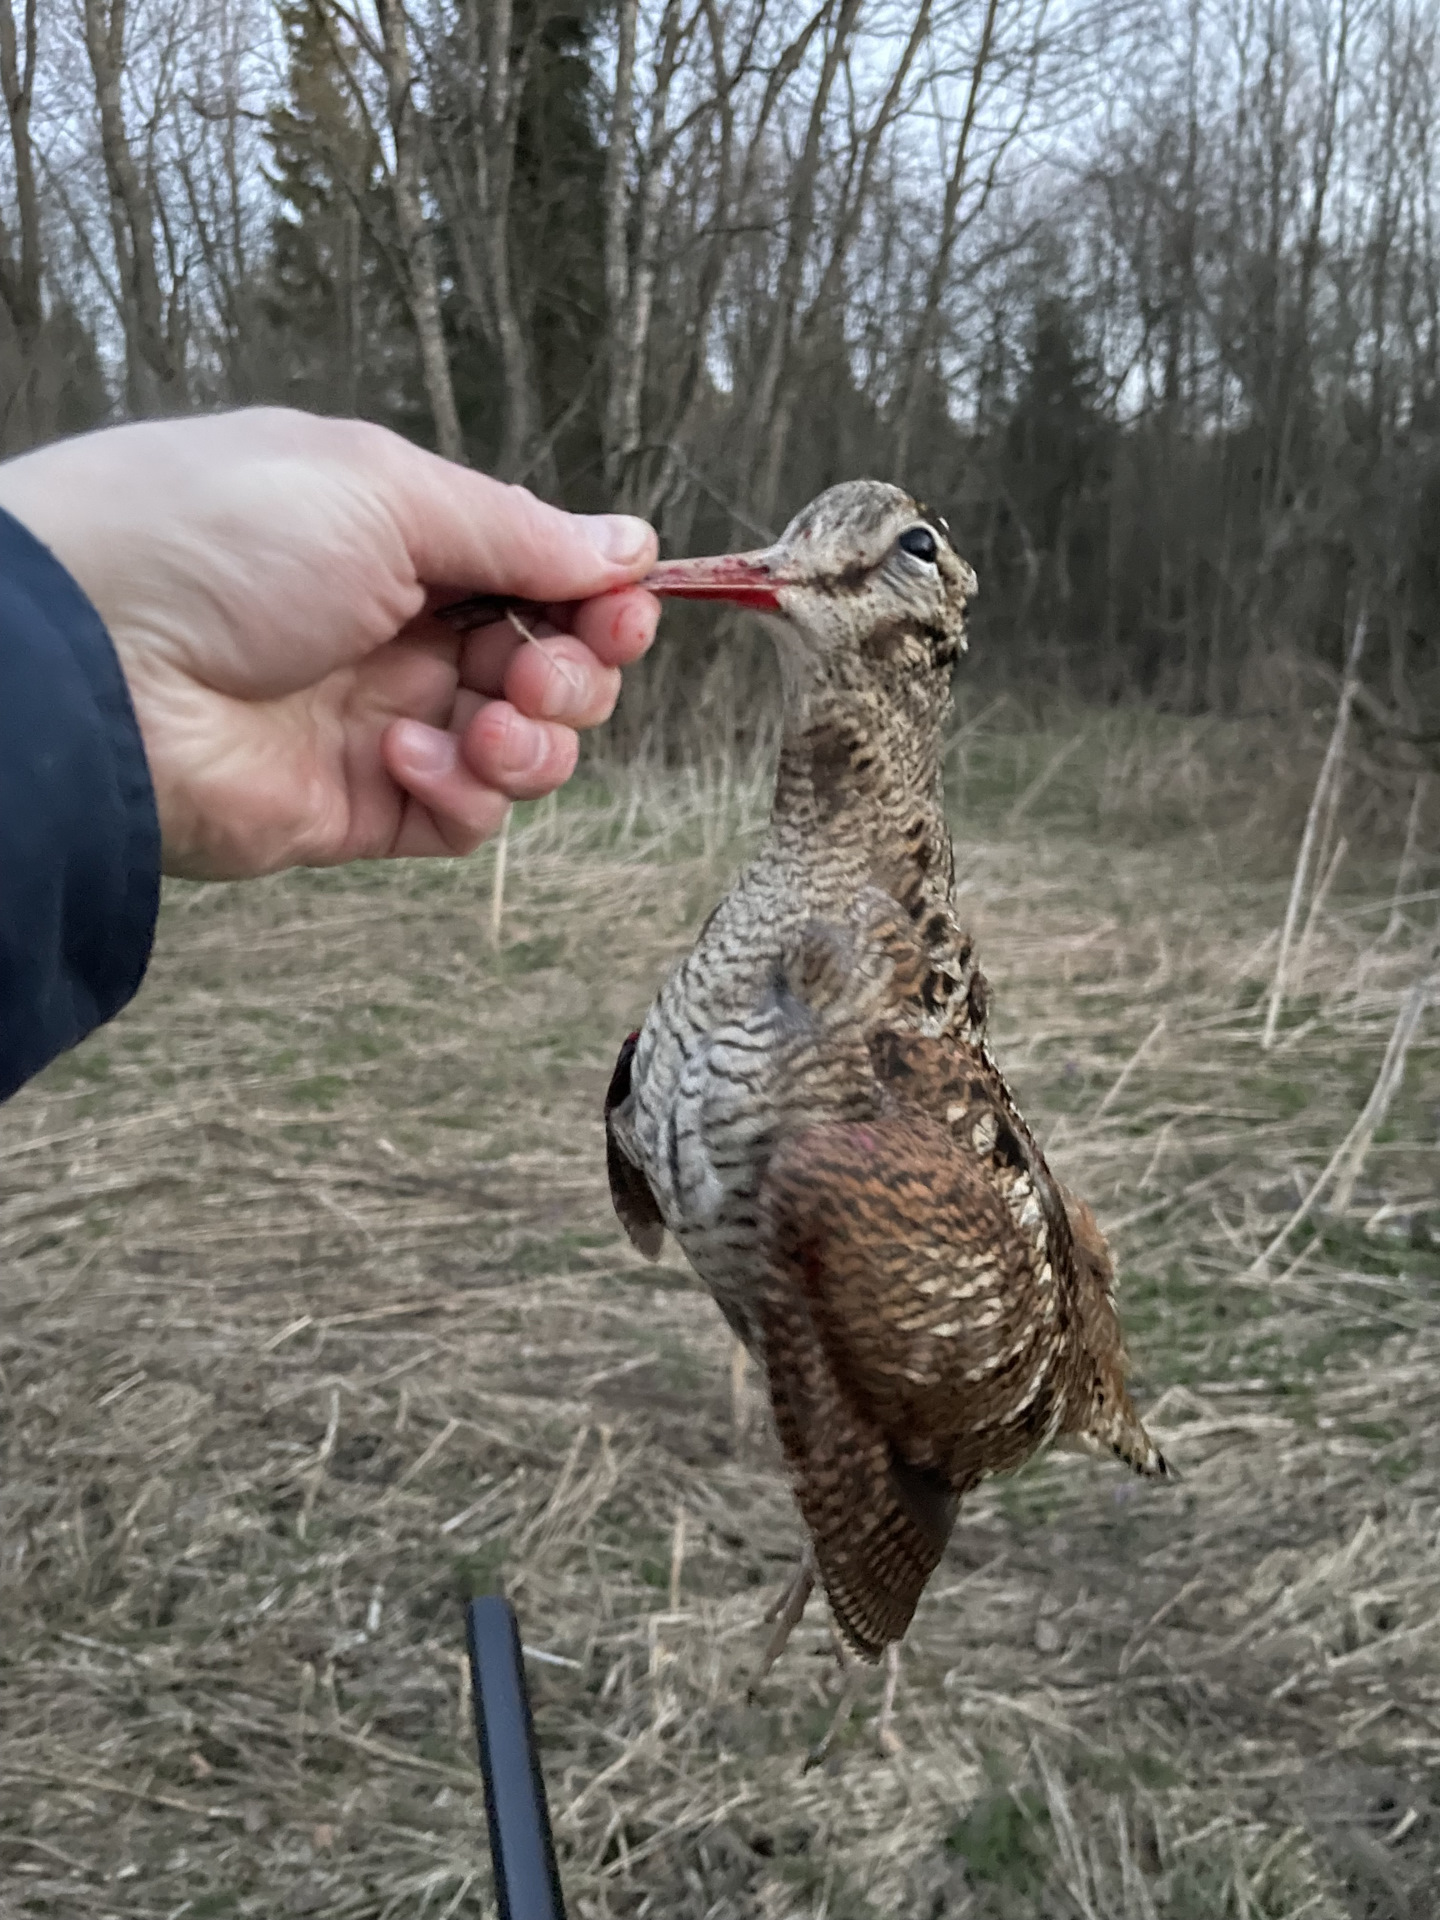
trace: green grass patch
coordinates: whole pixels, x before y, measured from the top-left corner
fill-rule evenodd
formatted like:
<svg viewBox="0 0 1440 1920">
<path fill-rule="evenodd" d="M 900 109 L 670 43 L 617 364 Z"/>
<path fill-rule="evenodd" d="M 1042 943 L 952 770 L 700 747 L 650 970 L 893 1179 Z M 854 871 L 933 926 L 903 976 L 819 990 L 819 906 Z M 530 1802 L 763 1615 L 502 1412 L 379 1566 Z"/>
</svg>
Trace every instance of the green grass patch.
<svg viewBox="0 0 1440 1920">
<path fill-rule="evenodd" d="M 1038 1892 L 1046 1879 L 1050 1856 L 1050 1814 L 1039 1796 L 1030 1790 L 996 1792 L 980 1800 L 946 1835 L 946 1850 L 962 1858 L 972 1879 L 1026 1896 Z"/>
<path fill-rule="evenodd" d="M 349 1083 L 341 1075 L 321 1073 L 291 1083 L 286 1090 L 286 1097 L 295 1104 L 315 1106 L 323 1111 L 331 1111 L 345 1098 Z"/>
<path fill-rule="evenodd" d="M 1137 1787 L 1150 1792 L 1161 1793 L 1182 1785 L 1185 1777 L 1176 1766 L 1161 1756 L 1142 1749 L 1116 1752 L 1094 1751 L 1078 1751 L 1074 1760 L 1076 1771 L 1105 1793 L 1123 1793 Z"/>
<path fill-rule="evenodd" d="M 508 1552 L 508 1540 L 503 1536 L 497 1536 L 476 1547 L 454 1555 L 451 1564 L 451 1574 L 454 1590 L 462 1601 L 499 1592 L 501 1576 Z"/>
</svg>

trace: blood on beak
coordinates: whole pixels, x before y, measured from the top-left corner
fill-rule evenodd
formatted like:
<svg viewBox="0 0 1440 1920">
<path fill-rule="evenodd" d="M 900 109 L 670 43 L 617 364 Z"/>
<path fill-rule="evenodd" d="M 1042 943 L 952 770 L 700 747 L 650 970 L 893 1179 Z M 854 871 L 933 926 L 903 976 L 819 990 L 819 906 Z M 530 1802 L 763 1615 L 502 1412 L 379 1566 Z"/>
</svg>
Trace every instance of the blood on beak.
<svg viewBox="0 0 1440 1920">
<path fill-rule="evenodd" d="M 783 584 L 767 551 L 660 562 L 640 584 L 653 593 L 674 597 L 725 601 L 756 609 L 774 611 L 779 609 L 778 589 Z"/>
</svg>

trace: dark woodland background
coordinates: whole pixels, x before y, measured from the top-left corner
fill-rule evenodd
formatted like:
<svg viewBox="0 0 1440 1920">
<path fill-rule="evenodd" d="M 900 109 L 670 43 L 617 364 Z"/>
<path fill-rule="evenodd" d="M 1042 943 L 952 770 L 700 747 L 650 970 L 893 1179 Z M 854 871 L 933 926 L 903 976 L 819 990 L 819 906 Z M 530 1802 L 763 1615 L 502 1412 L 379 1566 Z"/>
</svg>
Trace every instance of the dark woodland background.
<svg viewBox="0 0 1440 1920">
<path fill-rule="evenodd" d="M 981 576 L 975 673 L 1018 690 L 1203 713 L 1328 714 L 1355 620 L 1368 616 L 1358 709 L 1375 759 L 1412 772 L 1433 759 L 1440 709 L 1440 194 L 1435 171 L 1440 14 L 1425 0 L 1166 0 L 1118 6 L 1011 1 L 727 0 L 375 0 L 353 11 L 335 0 L 0 0 L 0 71 L 10 139 L 0 145 L 0 452 L 104 420 L 262 401 L 364 415 L 579 508 L 622 503 L 656 518 L 671 552 L 756 541 L 827 483 L 862 473 L 900 479 L 946 515 Z"/>
</svg>

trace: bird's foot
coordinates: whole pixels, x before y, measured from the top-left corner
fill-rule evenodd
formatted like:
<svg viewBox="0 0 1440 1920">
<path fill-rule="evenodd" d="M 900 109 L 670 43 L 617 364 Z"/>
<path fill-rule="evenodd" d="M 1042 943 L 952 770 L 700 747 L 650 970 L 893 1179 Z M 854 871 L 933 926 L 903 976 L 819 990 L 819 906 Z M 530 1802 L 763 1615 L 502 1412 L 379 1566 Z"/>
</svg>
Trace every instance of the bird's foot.
<svg viewBox="0 0 1440 1920">
<path fill-rule="evenodd" d="M 900 1671 L 899 1642 L 892 1642 L 885 1650 L 886 1673 L 880 1708 L 875 1727 L 875 1737 L 878 1748 L 883 1757 L 894 1758 L 905 1751 L 904 1743 L 893 1724 L 895 1698 Z"/>
<path fill-rule="evenodd" d="M 759 1667 L 747 1691 L 747 1698 L 753 1705 L 759 1689 L 783 1651 L 796 1625 L 801 1618 L 814 1585 L 815 1573 L 813 1560 L 807 1546 L 788 1587 L 764 1617 L 767 1624 L 774 1622 L 774 1630 L 766 1647 Z"/>
<path fill-rule="evenodd" d="M 844 1667 L 840 1697 L 825 1732 L 807 1755 L 801 1770 L 806 1773 L 823 1764 L 851 1716 L 857 1695 L 863 1682 L 865 1669 L 858 1661 L 848 1660 Z"/>
<path fill-rule="evenodd" d="M 730 1380 L 731 1410 L 734 1452 L 738 1456 L 743 1452 L 748 1427 L 748 1401 L 746 1385 L 748 1354 L 743 1342 L 737 1339 L 733 1344 L 731 1357 Z"/>
<path fill-rule="evenodd" d="M 814 1584 L 815 1568 L 813 1559 L 807 1543 L 788 1585 L 763 1615 L 764 1624 L 770 1625 L 779 1621 L 788 1622 L 787 1634 L 799 1620 Z"/>
</svg>

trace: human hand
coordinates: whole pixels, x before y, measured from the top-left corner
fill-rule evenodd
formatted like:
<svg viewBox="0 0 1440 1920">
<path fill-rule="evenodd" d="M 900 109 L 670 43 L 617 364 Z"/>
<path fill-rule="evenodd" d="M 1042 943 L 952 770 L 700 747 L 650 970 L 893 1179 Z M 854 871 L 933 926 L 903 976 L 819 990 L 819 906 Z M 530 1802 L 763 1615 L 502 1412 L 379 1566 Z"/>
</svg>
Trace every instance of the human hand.
<svg viewBox="0 0 1440 1920">
<path fill-rule="evenodd" d="M 577 732 L 610 716 L 621 674 L 653 638 L 658 605 L 634 584 L 655 560 L 654 532 L 629 516 L 572 516 L 523 491 L 444 461 L 377 426 L 274 409 L 119 427 L 58 443 L 0 465 L 0 503 L 47 545 L 85 589 L 110 631 L 134 701 L 157 796 L 165 871 L 194 878 L 233 878 L 363 858 L 466 853 L 499 828 L 510 800 L 546 794 L 571 776 L 578 756 Z M 526 639 L 507 621 L 459 635 L 432 609 L 475 592 L 514 596 L 545 606 Z"/>
</svg>

